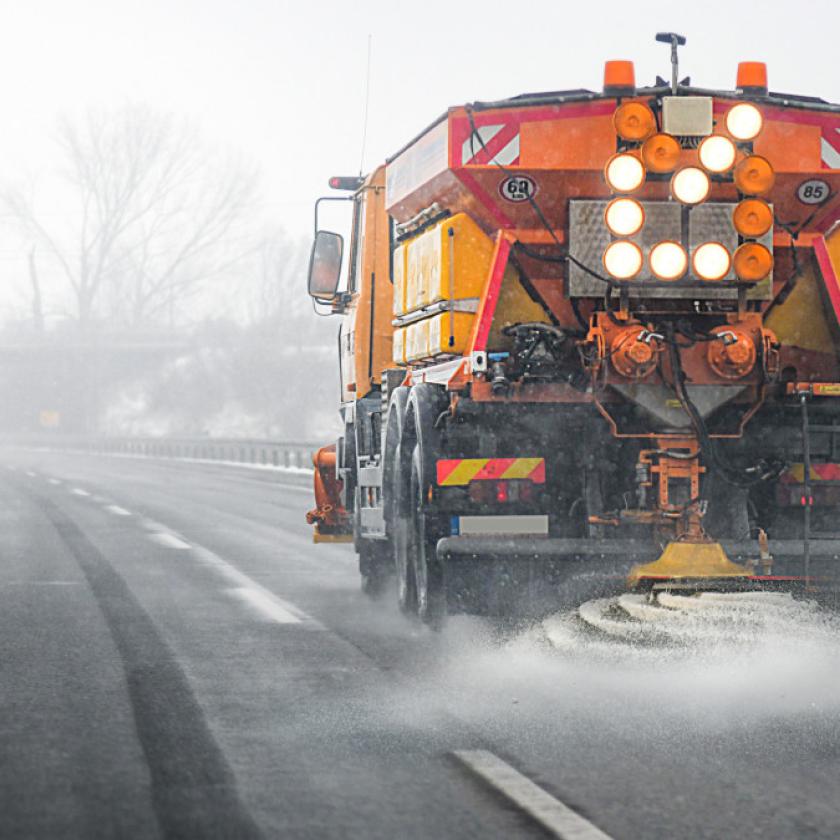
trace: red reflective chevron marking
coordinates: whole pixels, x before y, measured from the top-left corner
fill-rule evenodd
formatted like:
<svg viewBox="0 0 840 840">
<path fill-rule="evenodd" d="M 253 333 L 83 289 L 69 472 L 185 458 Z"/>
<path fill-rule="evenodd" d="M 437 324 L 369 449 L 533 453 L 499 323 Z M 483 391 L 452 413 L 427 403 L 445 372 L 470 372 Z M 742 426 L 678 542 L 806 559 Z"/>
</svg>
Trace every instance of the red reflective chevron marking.
<svg viewBox="0 0 840 840">
<path fill-rule="evenodd" d="M 494 161 L 495 156 L 503 150 L 519 134 L 519 126 L 514 123 L 507 123 L 493 137 L 482 145 L 476 137 L 475 144 L 475 154 L 464 164 L 475 165 L 485 165 Z M 518 157 L 513 161 L 505 165 L 515 165 L 518 161 Z"/>
<path fill-rule="evenodd" d="M 515 458 L 495 458 L 489 460 L 486 465 L 475 474 L 473 480 L 492 480 L 501 478 L 506 471 L 516 460 Z"/>
</svg>

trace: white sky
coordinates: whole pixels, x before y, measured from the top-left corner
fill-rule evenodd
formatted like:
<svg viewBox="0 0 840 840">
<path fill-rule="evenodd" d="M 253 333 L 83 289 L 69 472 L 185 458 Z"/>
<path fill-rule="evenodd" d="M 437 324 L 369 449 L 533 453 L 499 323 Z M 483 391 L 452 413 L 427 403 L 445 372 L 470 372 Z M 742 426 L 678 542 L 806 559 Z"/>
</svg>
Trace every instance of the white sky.
<svg viewBox="0 0 840 840">
<path fill-rule="evenodd" d="M 640 85 L 669 75 L 668 46 L 653 43 L 656 30 L 676 30 L 689 38 L 682 52 L 682 73 L 701 86 L 732 88 L 738 60 L 767 60 L 771 89 L 815 95 L 840 102 L 840 80 L 836 55 L 840 10 L 837 0 L 744 2 L 712 0 L 676 3 L 495 0 L 468 3 L 305 0 L 141 0 L 0 0 L 0 176 L 51 166 L 50 132 L 59 113 L 137 101 L 194 117 L 209 137 L 240 149 L 262 166 L 270 216 L 294 235 L 310 230 L 312 204 L 331 174 L 353 174 L 359 170 L 367 38 L 372 35 L 370 110 L 365 168 L 370 168 L 402 145 L 449 105 L 531 91 L 600 86 L 604 59 L 632 58 Z"/>
</svg>

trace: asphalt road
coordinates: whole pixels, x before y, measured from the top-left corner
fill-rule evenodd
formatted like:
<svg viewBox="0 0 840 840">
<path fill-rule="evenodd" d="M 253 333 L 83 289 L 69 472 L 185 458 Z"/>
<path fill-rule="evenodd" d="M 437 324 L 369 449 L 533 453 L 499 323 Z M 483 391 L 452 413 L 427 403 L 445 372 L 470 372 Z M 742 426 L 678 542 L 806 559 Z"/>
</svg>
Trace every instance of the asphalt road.
<svg viewBox="0 0 840 840">
<path fill-rule="evenodd" d="M 733 625 L 732 638 L 685 651 L 615 648 L 571 634 L 560 649 L 548 643 L 541 626 L 506 630 L 475 619 L 456 618 L 438 635 L 404 620 L 391 601 L 372 603 L 359 592 L 354 555 L 347 546 L 314 546 L 302 516 L 310 503 L 308 488 L 278 473 L 161 461 L 8 449 L 0 458 L 0 837 L 86 837 L 498 838 L 547 836 L 546 824 L 568 837 L 662 838 L 839 837 L 840 831 L 840 631 L 835 617 L 808 613 L 772 617 L 757 631 Z"/>
</svg>

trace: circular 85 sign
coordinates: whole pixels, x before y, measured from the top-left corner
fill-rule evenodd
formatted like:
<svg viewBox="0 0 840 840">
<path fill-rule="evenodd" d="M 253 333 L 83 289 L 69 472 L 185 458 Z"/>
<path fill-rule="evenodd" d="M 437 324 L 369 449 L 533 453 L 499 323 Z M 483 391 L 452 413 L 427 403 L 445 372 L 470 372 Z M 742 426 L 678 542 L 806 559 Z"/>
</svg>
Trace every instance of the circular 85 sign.
<svg viewBox="0 0 840 840">
<path fill-rule="evenodd" d="M 802 204 L 814 205 L 822 203 L 827 200 L 830 194 L 830 188 L 828 183 L 819 179 L 810 179 L 800 184 L 797 190 L 797 198 Z"/>
</svg>

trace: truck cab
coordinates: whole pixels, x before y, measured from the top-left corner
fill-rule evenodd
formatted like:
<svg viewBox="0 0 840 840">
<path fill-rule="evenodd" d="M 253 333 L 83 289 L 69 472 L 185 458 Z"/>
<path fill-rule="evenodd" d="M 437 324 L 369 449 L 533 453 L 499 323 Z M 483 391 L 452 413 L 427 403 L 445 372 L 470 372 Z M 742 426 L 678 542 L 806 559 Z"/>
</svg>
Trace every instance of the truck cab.
<svg viewBox="0 0 840 840">
<path fill-rule="evenodd" d="M 376 504 L 379 488 L 383 372 L 392 359 L 392 226 L 385 208 L 385 167 L 381 166 L 365 178 L 332 178 L 329 184 L 335 189 L 353 191 L 345 200 L 352 202 L 352 226 L 349 238 L 349 252 L 345 255 L 345 243 L 343 235 L 318 228 L 317 210 L 315 238 L 309 265 L 309 293 L 323 313 L 339 316 L 338 347 L 341 392 L 340 411 L 344 432 L 335 444 L 323 448 L 315 455 L 317 508 L 308 515 L 315 528 L 315 541 L 353 541 L 363 558 L 383 554 L 377 543 L 385 537 L 380 505 Z M 318 201 L 343 200 L 331 196 Z M 346 267 L 342 277 L 342 264 L 346 255 Z"/>
</svg>

